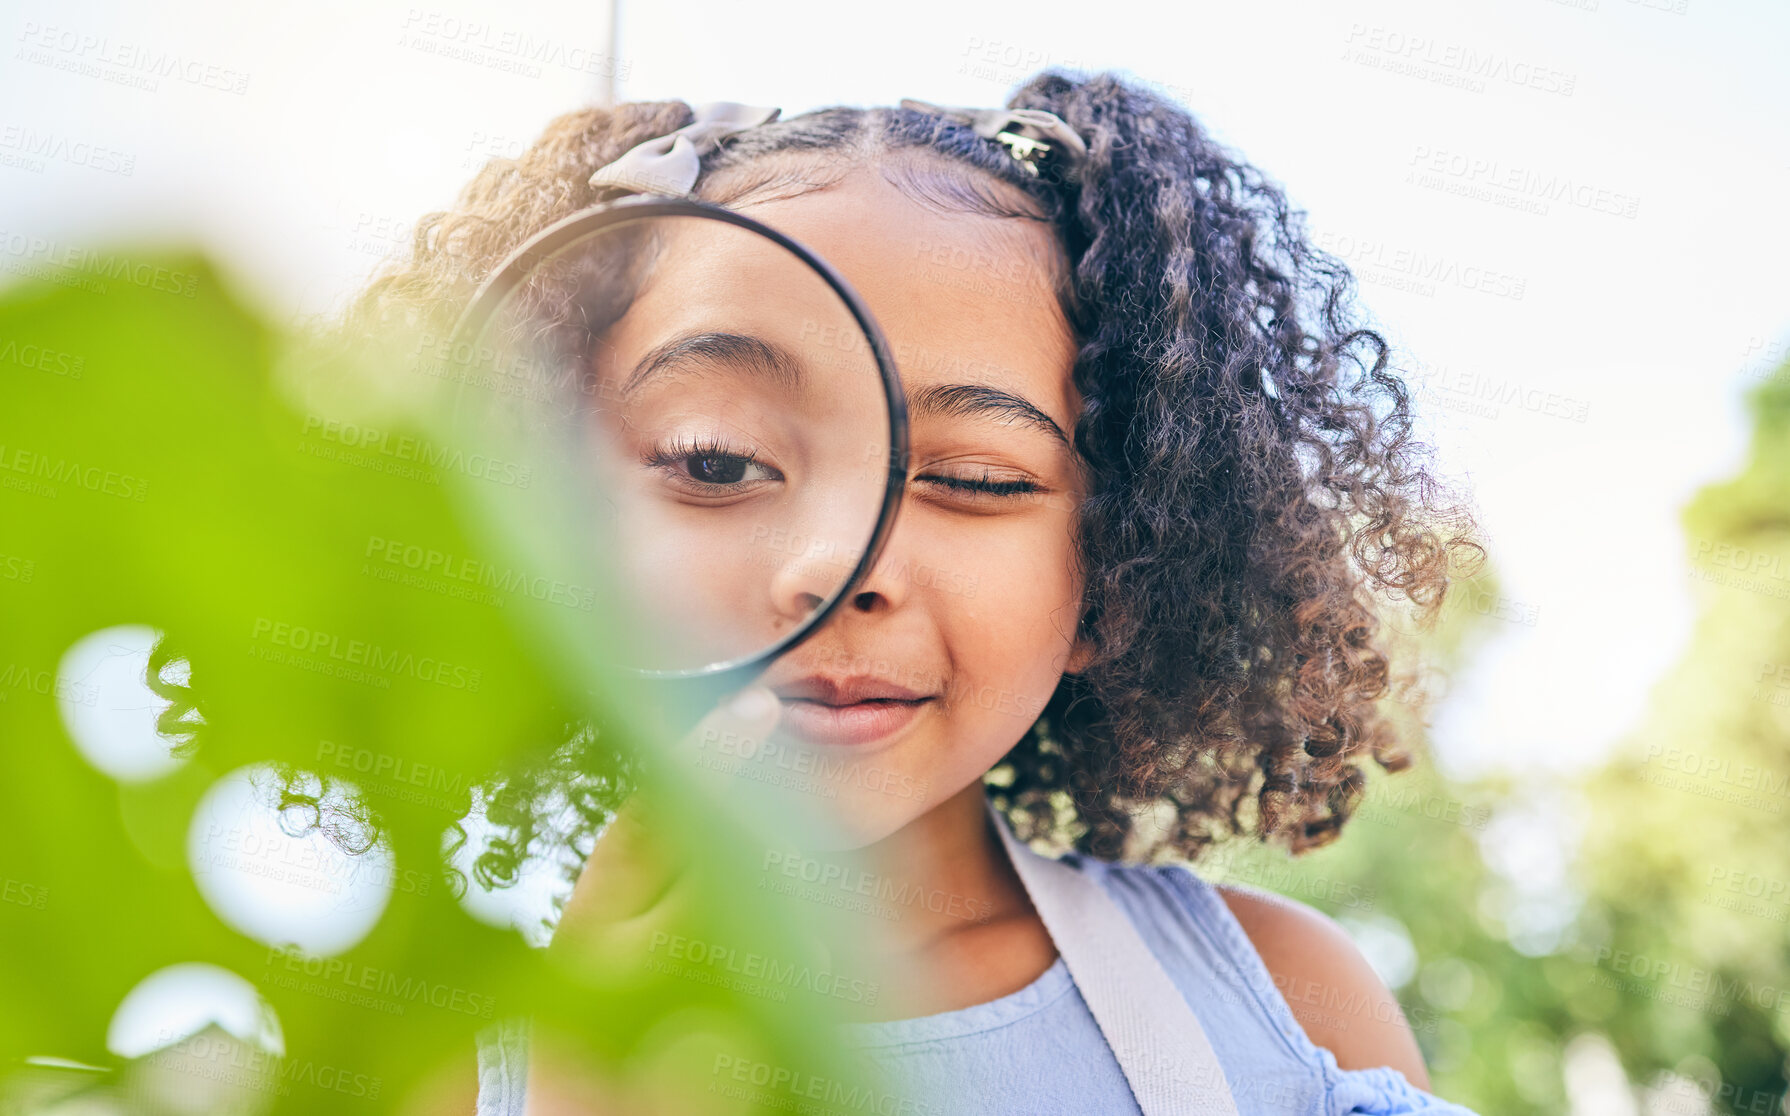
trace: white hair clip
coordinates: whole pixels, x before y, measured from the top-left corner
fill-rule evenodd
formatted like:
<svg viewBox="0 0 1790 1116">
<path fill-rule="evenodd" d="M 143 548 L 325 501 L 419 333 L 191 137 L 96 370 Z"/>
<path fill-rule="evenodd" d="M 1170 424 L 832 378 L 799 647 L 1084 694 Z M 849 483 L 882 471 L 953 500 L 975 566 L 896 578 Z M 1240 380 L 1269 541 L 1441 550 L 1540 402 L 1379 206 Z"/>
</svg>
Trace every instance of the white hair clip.
<svg viewBox="0 0 1790 1116">
<path fill-rule="evenodd" d="M 724 139 L 746 129 L 777 120 L 780 108 L 747 105 L 731 102 L 713 102 L 693 108 L 695 119 L 689 124 L 670 133 L 640 143 L 593 173 L 588 184 L 594 188 L 633 193 L 653 193 L 682 197 L 690 195 L 700 171 L 700 158 L 716 148 Z"/>
</svg>

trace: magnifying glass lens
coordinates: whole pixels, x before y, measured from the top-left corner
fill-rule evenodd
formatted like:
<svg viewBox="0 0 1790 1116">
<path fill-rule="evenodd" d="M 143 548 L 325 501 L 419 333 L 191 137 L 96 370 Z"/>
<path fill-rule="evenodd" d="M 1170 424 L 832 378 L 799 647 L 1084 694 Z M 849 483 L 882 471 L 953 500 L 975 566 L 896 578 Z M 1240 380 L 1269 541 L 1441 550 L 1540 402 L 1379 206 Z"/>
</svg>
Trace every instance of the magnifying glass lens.
<svg viewBox="0 0 1790 1116">
<path fill-rule="evenodd" d="M 762 655 L 802 629 L 846 588 L 878 531 L 890 479 L 891 399 L 872 342 L 848 303 L 821 272 L 772 237 L 724 220 L 687 214 L 619 220 L 538 253 L 467 338 L 480 362 L 489 362 L 507 390 L 482 423 L 499 423 L 563 515 L 573 517 L 638 641 L 616 657 L 651 672 L 693 672 Z"/>
</svg>

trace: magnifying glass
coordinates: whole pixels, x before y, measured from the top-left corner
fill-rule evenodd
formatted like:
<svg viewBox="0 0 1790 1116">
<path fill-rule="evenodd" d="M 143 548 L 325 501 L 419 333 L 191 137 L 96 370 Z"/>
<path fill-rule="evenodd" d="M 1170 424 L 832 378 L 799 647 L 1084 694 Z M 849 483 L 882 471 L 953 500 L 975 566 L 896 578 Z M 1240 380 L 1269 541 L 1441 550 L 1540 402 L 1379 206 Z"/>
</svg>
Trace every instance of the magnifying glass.
<svg viewBox="0 0 1790 1116">
<path fill-rule="evenodd" d="M 531 479 L 529 498 L 548 510 L 614 588 L 605 598 L 623 614 L 618 629 L 635 635 L 608 658 L 631 678 L 667 684 L 695 704 L 745 685 L 816 630 L 857 592 L 893 526 L 907 474 L 906 402 L 889 345 L 859 295 L 834 268 L 795 240 L 741 213 L 693 199 L 627 197 L 574 214 L 534 235 L 483 282 L 455 328 L 453 351 L 462 365 L 454 407 L 456 437 L 504 454 Z"/>
</svg>

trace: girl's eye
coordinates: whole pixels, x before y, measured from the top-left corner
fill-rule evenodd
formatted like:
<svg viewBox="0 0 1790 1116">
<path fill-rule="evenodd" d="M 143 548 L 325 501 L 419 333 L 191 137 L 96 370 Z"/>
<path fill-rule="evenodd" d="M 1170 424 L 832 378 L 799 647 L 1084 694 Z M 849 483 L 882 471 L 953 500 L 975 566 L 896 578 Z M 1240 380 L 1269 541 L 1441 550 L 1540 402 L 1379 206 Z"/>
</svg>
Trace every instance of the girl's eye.
<svg viewBox="0 0 1790 1116">
<path fill-rule="evenodd" d="M 708 454 L 683 458 L 681 464 L 685 472 L 693 479 L 706 484 L 721 485 L 736 485 L 746 479 L 749 470 L 754 471 L 754 479 L 768 478 L 768 474 L 750 458 L 736 455 L 716 454 Z"/>
<path fill-rule="evenodd" d="M 672 444 L 649 451 L 642 459 L 644 465 L 665 471 L 673 482 L 687 489 L 706 495 L 717 495 L 745 490 L 763 482 L 781 480 L 782 476 L 773 468 L 756 460 L 756 450 L 736 450 L 715 440 L 680 439 Z"/>
<path fill-rule="evenodd" d="M 1040 485 L 1022 478 L 1001 479 L 987 473 L 976 476 L 955 476 L 935 474 L 917 476 L 915 480 L 939 486 L 953 492 L 964 493 L 975 496 L 1012 497 L 1040 491 Z"/>
</svg>

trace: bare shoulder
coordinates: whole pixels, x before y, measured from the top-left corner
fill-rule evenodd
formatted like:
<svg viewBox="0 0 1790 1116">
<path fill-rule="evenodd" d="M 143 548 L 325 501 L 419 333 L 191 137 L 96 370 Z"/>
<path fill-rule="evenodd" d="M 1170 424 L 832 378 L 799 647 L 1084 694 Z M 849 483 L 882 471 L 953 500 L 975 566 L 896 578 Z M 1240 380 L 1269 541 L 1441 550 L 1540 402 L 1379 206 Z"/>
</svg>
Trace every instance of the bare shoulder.
<svg viewBox="0 0 1790 1116">
<path fill-rule="evenodd" d="M 1314 1044 L 1331 1050 L 1343 1070 L 1393 1066 L 1418 1088 L 1430 1089 L 1427 1071 L 1415 1038 L 1394 996 L 1344 930 L 1328 916 L 1303 903 L 1257 888 L 1226 884 L 1216 888 L 1251 941 L 1296 1018 Z"/>
</svg>

